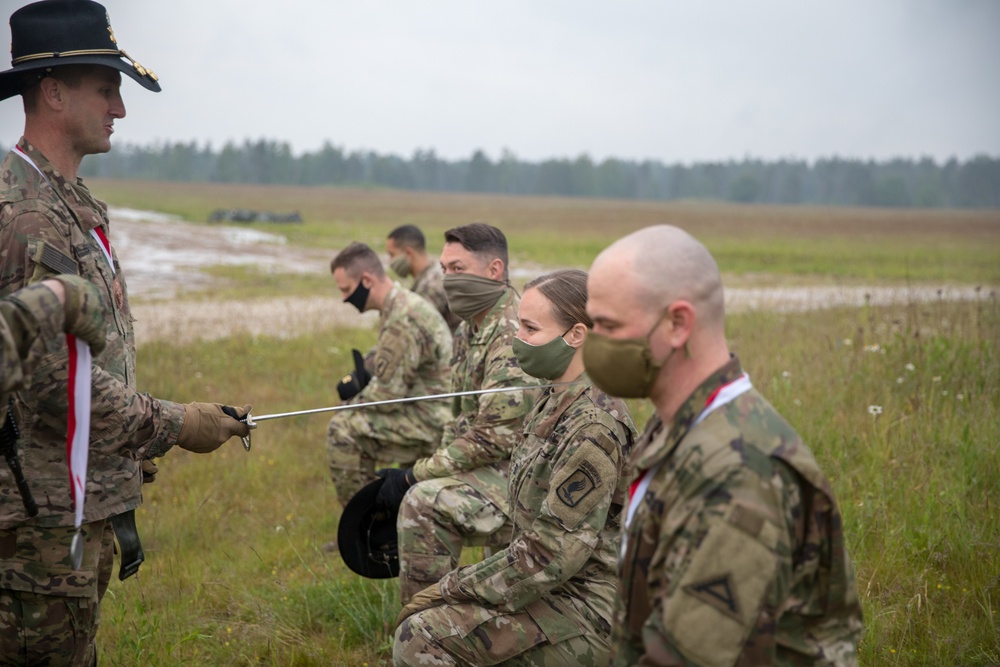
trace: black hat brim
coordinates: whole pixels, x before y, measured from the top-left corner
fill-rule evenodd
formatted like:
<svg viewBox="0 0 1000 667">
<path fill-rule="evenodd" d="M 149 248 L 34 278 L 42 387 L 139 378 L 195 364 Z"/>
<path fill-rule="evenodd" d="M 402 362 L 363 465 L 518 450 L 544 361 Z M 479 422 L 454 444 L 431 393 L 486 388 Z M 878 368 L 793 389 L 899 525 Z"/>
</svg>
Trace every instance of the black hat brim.
<svg viewBox="0 0 1000 667">
<path fill-rule="evenodd" d="M 155 92 L 160 92 L 161 88 L 158 82 L 147 75 L 141 75 L 131 63 L 113 55 L 86 55 L 82 56 L 43 58 L 16 66 L 0 73 L 0 101 L 20 94 L 24 74 L 36 70 L 60 66 L 84 64 L 107 66 L 118 70 L 132 79 L 148 90 Z"/>
<path fill-rule="evenodd" d="M 344 563 L 355 573 L 370 579 L 385 579 L 397 577 L 399 573 L 399 564 L 397 548 L 396 514 L 375 505 L 379 490 L 384 482 L 384 478 L 377 478 L 360 489 L 348 502 L 343 511 L 338 528 L 337 545 Z"/>
</svg>

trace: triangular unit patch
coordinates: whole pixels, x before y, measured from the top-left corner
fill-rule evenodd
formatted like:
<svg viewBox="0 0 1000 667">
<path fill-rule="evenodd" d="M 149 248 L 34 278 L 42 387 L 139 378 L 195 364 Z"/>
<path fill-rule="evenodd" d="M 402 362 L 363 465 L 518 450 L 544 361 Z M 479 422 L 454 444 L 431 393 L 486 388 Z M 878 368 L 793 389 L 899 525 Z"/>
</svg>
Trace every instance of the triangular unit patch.
<svg viewBox="0 0 1000 667">
<path fill-rule="evenodd" d="M 730 574 L 726 574 L 684 586 L 683 590 L 694 597 L 724 614 L 742 623 L 739 604 L 734 592 L 735 588 Z"/>
</svg>

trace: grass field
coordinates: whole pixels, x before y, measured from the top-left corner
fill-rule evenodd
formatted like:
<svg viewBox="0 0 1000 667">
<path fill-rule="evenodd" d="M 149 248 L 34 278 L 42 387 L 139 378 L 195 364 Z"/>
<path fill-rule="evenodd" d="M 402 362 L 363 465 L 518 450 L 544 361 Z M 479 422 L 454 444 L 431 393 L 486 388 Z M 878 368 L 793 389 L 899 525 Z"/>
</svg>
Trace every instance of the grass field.
<svg viewBox="0 0 1000 667">
<path fill-rule="evenodd" d="M 357 190 L 232 187 L 94 182 L 93 191 L 115 205 L 157 209 L 203 220 L 215 206 L 303 211 L 307 225 L 273 228 L 297 243 L 334 248 L 355 237 L 378 244 L 391 226 L 412 221 L 430 234 L 477 218 L 503 227 L 521 266 L 587 266 L 597 250 L 628 230 L 657 222 L 679 224 L 706 241 L 727 277 L 768 282 L 906 282 L 984 285 L 978 301 L 827 310 L 800 314 L 746 312 L 729 318 L 728 335 L 758 387 L 799 430 L 831 478 L 843 513 L 867 625 L 860 652 L 863 665 L 1000 665 L 1000 313 L 1000 216 L 994 212 L 902 212 L 459 196 Z M 325 417 L 315 416 L 262 423 L 248 454 L 234 441 L 212 456 L 169 452 L 138 514 L 147 560 L 140 575 L 122 584 L 115 579 L 105 600 L 99 641 L 103 665 L 377 665 L 387 660 L 398 601 L 395 583 L 360 580 L 320 547 L 333 536 L 340 511 L 325 469 Z M 349 366 L 350 347 L 365 348 L 375 341 L 371 330 L 343 329 L 283 340 L 243 337 L 185 346 L 162 343 L 142 345 L 139 354 L 140 387 L 161 398 L 255 403 L 258 414 L 334 404 L 336 381 Z M 639 424 L 650 416 L 646 404 L 631 403 Z M 254 281 L 253 272 L 234 272 L 229 279 Z"/>
</svg>

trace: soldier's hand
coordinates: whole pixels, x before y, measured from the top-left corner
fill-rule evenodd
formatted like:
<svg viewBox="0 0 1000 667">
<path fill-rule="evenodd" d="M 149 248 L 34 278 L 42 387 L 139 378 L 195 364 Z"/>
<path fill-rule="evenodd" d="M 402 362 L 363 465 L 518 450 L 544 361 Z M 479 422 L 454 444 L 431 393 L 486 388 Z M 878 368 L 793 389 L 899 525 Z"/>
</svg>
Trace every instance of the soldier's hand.
<svg viewBox="0 0 1000 667">
<path fill-rule="evenodd" d="M 225 406 L 219 404 L 193 402 L 185 405 L 185 419 L 176 444 L 182 448 L 197 453 L 207 453 L 219 448 L 226 441 L 235 436 L 246 437 L 250 430 L 246 423 L 242 422 L 226 413 Z M 250 413 L 252 406 L 246 405 L 235 409 L 239 419 Z"/>
<path fill-rule="evenodd" d="M 348 400 L 352 398 L 362 391 L 368 384 L 372 377 L 365 366 L 364 357 L 358 349 L 352 349 L 352 354 L 356 368 L 349 374 L 344 376 L 337 386 L 338 394 L 342 400 Z"/>
<path fill-rule="evenodd" d="M 410 616 L 421 611 L 445 604 L 446 602 L 442 595 L 438 584 L 434 584 L 415 594 L 409 603 L 404 606 L 397 617 L 394 628 L 398 628 L 403 621 Z"/>
<path fill-rule="evenodd" d="M 98 354 L 105 348 L 110 314 L 106 298 L 95 284 L 78 276 L 72 275 L 59 275 L 52 279 L 63 286 L 64 296 L 65 331 L 76 336 L 89 344 L 93 353 Z"/>
<path fill-rule="evenodd" d="M 158 466 L 150 459 L 143 459 L 140 465 L 142 476 L 142 483 L 145 484 L 153 483 L 158 472 Z"/>
<path fill-rule="evenodd" d="M 412 468 L 403 469 L 389 468 L 384 468 L 377 471 L 376 475 L 384 480 L 379 490 L 375 501 L 376 505 L 384 506 L 393 512 L 397 513 L 407 490 L 416 482 Z"/>
</svg>

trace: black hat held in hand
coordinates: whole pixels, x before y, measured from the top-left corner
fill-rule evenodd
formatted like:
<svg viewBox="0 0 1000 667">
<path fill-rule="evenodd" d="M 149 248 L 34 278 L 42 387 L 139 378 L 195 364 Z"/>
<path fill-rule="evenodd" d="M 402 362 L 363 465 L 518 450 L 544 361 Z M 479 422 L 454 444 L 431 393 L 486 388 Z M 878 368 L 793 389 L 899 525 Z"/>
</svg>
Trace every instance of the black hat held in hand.
<svg viewBox="0 0 1000 667">
<path fill-rule="evenodd" d="M 338 528 L 337 539 L 338 548 L 345 564 L 355 573 L 370 579 L 384 579 L 397 577 L 399 573 L 397 522 L 397 513 L 375 501 L 385 480 L 377 478 L 363 487 L 352 497 L 343 511 Z"/>
</svg>

